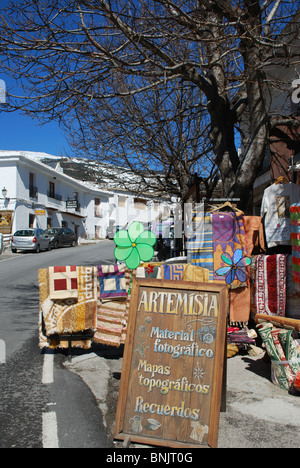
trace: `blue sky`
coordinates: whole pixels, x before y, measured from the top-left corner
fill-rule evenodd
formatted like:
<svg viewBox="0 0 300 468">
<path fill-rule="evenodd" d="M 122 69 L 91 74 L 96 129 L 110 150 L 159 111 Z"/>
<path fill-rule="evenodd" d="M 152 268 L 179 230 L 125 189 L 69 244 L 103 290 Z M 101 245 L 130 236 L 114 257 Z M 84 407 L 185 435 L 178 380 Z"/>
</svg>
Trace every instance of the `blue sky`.
<svg viewBox="0 0 300 468">
<path fill-rule="evenodd" d="M 56 122 L 41 126 L 37 120 L 17 112 L 8 113 L 6 112 L 0 112 L 0 150 L 25 151 L 30 151 L 45 152 L 54 155 L 72 155 L 66 138 Z M 6 84 L 7 88 L 13 83 L 0 71 L 0 77 Z M 0 103 L 0 110 L 6 105 Z"/>
</svg>

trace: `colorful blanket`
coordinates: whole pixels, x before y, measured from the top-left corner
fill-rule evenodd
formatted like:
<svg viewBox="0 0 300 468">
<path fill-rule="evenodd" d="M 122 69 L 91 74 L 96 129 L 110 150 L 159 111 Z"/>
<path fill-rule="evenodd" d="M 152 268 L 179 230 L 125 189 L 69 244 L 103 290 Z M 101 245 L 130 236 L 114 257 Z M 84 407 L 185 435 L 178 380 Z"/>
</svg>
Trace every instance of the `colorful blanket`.
<svg viewBox="0 0 300 468">
<path fill-rule="evenodd" d="M 296 343 L 292 336 L 292 332 L 293 331 L 274 327 L 272 323 L 268 322 L 262 322 L 257 327 L 267 352 L 271 360 L 272 366 L 272 381 L 277 385 L 286 390 L 291 389 L 300 375 L 300 358 Z"/>
<path fill-rule="evenodd" d="M 140 278 L 169 279 L 167 280 L 180 281 L 203 282 L 209 282 L 209 270 L 201 267 L 197 267 L 193 265 L 189 264 L 174 264 L 152 263 L 146 263 L 142 266 L 136 270 L 136 276 Z"/>
<path fill-rule="evenodd" d="M 257 314 L 275 315 L 283 317 L 285 316 L 286 304 L 286 255 L 282 254 L 278 254 L 276 255 L 258 255 L 256 259 L 256 308 Z"/>
<path fill-rule="evenodd" d="M 78 272 L 76 266 L 55 266 L 53 267 L 49 267 L 49 296 L 51 300 L 62 299 L 78 299 Z"/>
<path fill-rule="evenodd" d="M 234 212 L 216 212 L 212 214 L 213 237 L 213 251 L 214 273 L 214 281 L 217 282 L 228 283 L 228 278 L 223 275 L 223 270 L 228 271 L 228 265 L 232 266 L 231 272 L 227 273 L 231 275 L 230 284 L 231 289 L 243 286 L 248 286 L 249 272 L 245 265 L 242 265 L 243 261 L 243 258 L 247 257 L 247 251 L 245 229 L 242 215 L 238 215 Z M 241 269 L 237 268 L 241 262 Z"/>
<path fill-rule="evenodd" d="M 128 289 L 126 281 L 126 273 L 127 269 L 125 265 L 101 265 L 97 267 L 98 269 L 98 276 L 100 288 L 100 299 L 127 298 Z"/>
<path fill-rule="evenodd" d="M 127 329 L 128 313 L 128 303 L 125 301 L 112 301 L 99 305 L 97 316 L 97 328 L 93 338 L 94 342 L 116 347 L 119 347 L 120 345 L 125 343 Z"/>
<path fill-rule="evenodd" d="M 214 268 L 213 233 L 212 220 L 212 214 L 201 212 L 194 215 L 192 222 L 193 229 L 192 234 L 189 238 L 187 244 L 187 260 L 190 264 L 204 268 L 209 270 L 209 280 L 213 282 L 214 272 L 213 274 Z"/>
<path fill-rule="evenodd" d="M 97 267 L 77 267 L 78 271 L 78 299 L 61 299 L 51 300 L 49 294 L 49 269 L 39 269 L 40 312 L 39 317 L 39 343 L 41 348 L 48 347 L 59 347 L 63 348 L 68 347 L 68 340 L 63 338 L 65 334 L 78 334 L 84 332 L 92 332 L 96 330 L 97 320 L 97 303 L 99 294 L 98 287 Z M 91 344 L 91 340 L 72 341 L 72 346 L 77 347 L 88 348 Z"/>
<path fill-rule="evenodd" d="M 292 260 L 293 280 L 297 286 L 296 290 L 300 290 L 300 203 L 291 206 L 290 209 L 291 231 L 292 256 Z"/>
</svg>

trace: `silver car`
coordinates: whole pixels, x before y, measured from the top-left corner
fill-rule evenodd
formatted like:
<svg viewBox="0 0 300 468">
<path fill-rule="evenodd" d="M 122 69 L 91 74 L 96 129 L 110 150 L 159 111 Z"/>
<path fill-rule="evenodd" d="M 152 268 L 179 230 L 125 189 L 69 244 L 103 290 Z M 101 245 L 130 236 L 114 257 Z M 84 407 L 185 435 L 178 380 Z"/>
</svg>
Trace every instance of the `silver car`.
<svg viewBox="0 0 300 468">
<path fill-rule="evenodd" d="M 14 254 L 18 250 L 27 250 L 34 251 L 38 253 L 42 250 L 51 250 L 51 240 L 48 235 L 46 235 L 42 229 L 28 228 L 24 229 L 17 230 L 12 237 L 11 244 L 11 249 Z"/>
</svg>

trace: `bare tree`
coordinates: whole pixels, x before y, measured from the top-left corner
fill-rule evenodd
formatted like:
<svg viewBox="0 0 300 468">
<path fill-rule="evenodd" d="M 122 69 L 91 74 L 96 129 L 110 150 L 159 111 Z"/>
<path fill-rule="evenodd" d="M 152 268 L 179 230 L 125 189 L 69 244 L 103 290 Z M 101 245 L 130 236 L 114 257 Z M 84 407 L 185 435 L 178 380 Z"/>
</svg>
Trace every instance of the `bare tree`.
<svg viewBox="0 0 300 468">
<path fill-rule="evenodd" d="M 97 158 L 102 154 L 104 160 L 113 164 L 123 172 L 123 179 L 118 178 L 118 183 L 132 190 L 134 186 L 131 174 L 136 174 L 139 187 L 135 187 L 136 190 L 146 188 L 153 193 L 175 195 L 181 198 L 187 191 L 193 180 L 193 174 L 200 172 L 207 185 L 207 193 L 211 194 L 219 178 L 218 170 L 212 162 L 212 145 L 207 137 L 209 121 L 205 107 L 201 102 L 198 90 L 180 80 L 171 86 L 167 83 L 160 87 L 151 88 L 147 92 L 124 96 L 112 104 L 105 102 L 103 106 L 94 100 L 87 106 L 82 105 L 74 110 L 74 118 L 65 122 L 77 154 L 85 155 L 89 150 L 89 155 Z M 120 76 L 116 87 L 125 89 L 125 84 Z M 120 167 L 121 160 L 124 168 Z"/>
<path fill-rule="evenodd" d="M 4 70 L 20 80 L 27 93 L 22 97 L 11 97 L 9 104 L 11 109 L 20 108 L 44 121 L 56 119 L 73 129 L 77 117 L 80 145 L 85 140 L 86 148 L 92 147 L 90 137 L 94 136 L 101 143 L 116 142 L 126 162 L 139 171 L 147 171 L 154 178 L 156 168 L 167 173 L 166 181 L 178 181 L 177 193 L 181 193 L 186 181 L 180 186 L 180 170 L 184 180 L 190 171 L 195 171 L 194 157 L 207 162 L 210 145 L 213 152 L 211 170 L 205 173 L 205 180 L 214 183 L 218 171 L 222 180 L 224 195 L 240 197 L 242 208 L 247 208 L 253 183 L 267 150 L 271 126 L 278 123 L 276 119 L 270 118 L 268 92 L 272 86 L 280 86 L 278 79 L 267 75 L 268 67 L 299 64 L 299 54 L 295 41 L 298 37 L 296 2 L 279 0 L 77 0 L 70 3 L 64 0 L 26 0 L 21 3 L 11 1 L 11 7 L 0 14 L 0 57 Z M 159 140 L 168 125 L 175 144 L 178 137 L 173 131 L 180 118 L 178 103 L 179 82 L 182 89 L 199 98 L 196 107 L 190 106 L 185 122 L 193 122 L 194 129 L 202 118 L 200 134 L 204 138 L 193 155 L 191 143 L 175 155 L 180 157 L 167 167 L 165 163 L 169 157 L 165 142 Z M 163 98 L 170 90 L 168 103 L 174 102 L 173 115 L 166 118 Z M 160 96 L 149 114 L 144 114 L 143 105 L 150 111 L 149 103 L 157 92 Z M 154 124 L 146 115 L 154 115 L 159 107 L 161 111 Z M 241 157 L 237 150 L 237 134 L 244 149 Z M 124 109 L 131 124 L 126 128 L 126 119 L 119 120 Z M 184 171 L 185 151 L 189 152 L 189 163 Z M 150 130 L 151 121 L 153 133 L 145 142 L 144 137 Z M 110 133 L 95 131 L 98 125 Z M 128 134 L 131 128 L 137 129 L 135 133 Z M 106 155 L 112 154 L 106 145 Z M 106 115 L 107 125 L 102 124 Z M 100 118 L 97 124 L 97 111 Z"/>
</svg>

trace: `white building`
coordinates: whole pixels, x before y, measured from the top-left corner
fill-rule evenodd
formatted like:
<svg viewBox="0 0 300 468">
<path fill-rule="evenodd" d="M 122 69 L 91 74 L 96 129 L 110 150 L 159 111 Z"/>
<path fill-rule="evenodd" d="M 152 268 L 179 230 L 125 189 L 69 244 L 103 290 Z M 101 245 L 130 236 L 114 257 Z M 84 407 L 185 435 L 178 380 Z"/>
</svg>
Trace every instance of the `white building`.
<svg viewBox="0 0 300 468">
<path fill-rule="evenodd" d="M 146 196 L 140 197 L 133 193 L 114 190 L 112 191 L 101 189 L 94 183 L 81 181 L 65 174 L 60 165 L 61 158 L 43 153 L 8 151 L 0 150 L 0 231 L 4 234 L 11 234 L 18 229 L 26 227 L 38 227 L 42 229 L 49 227 L 67 227 L 73 230 L 79 239 L 105 238 L 108 233 L 113 233 L 116 226 L 125 227 L 132 221 L 137 220 L 147 224 L 152 221 L 160 219 L 166 219 L 170 214 L 170 207 L 166 201 L 156 200 Z M 47 160 L 47 164 L 43 164 L 42 160 Z"/>
</svg>

